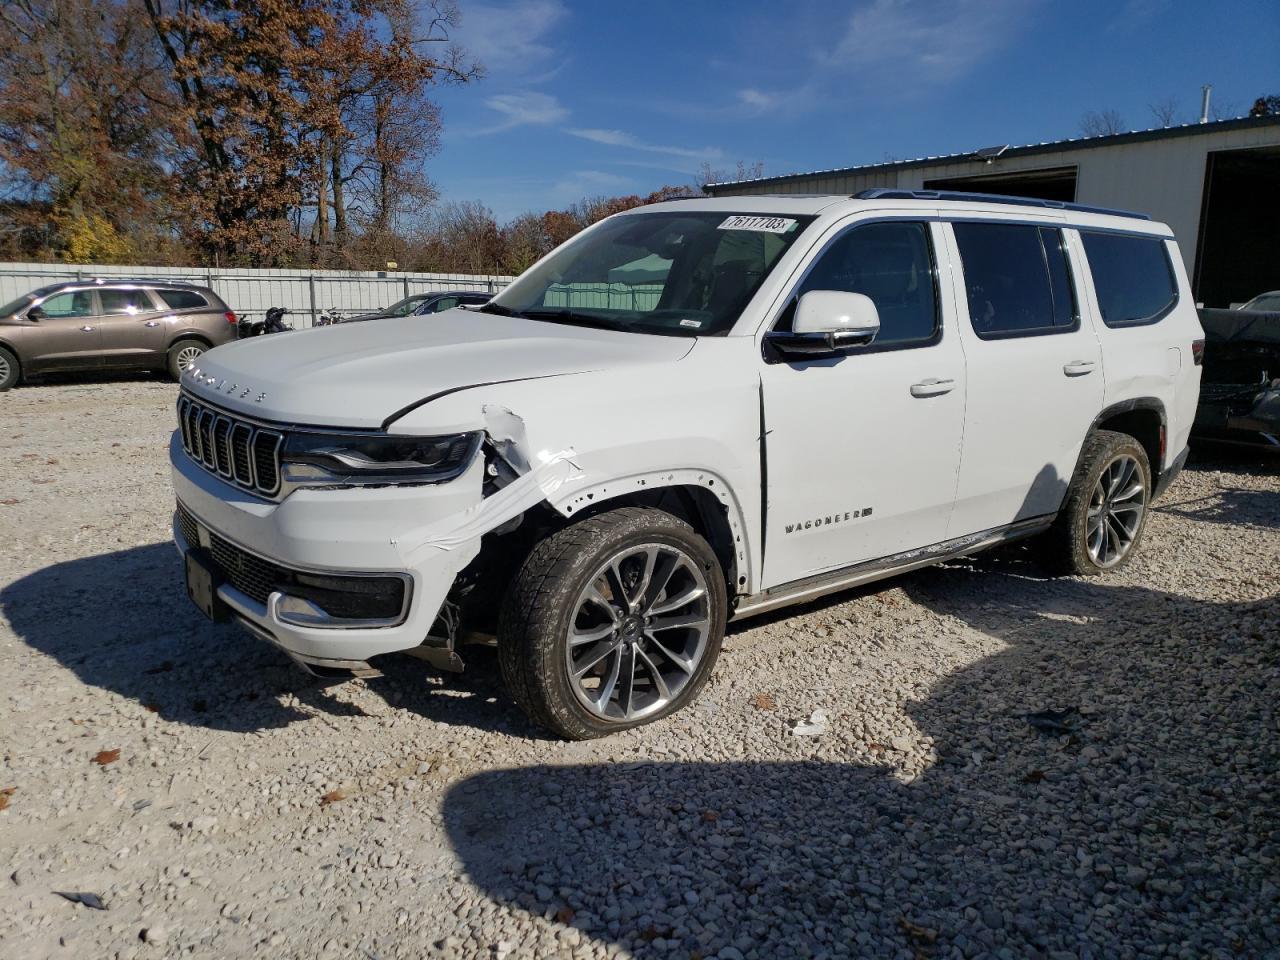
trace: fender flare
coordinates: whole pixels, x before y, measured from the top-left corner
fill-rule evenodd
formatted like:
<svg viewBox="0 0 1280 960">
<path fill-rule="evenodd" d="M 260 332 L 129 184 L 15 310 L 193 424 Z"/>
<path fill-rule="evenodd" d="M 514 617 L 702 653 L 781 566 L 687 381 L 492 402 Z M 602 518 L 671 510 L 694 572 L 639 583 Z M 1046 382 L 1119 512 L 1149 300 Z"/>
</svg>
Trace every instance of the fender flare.
<svg viewBox="0 0 1280 960">
<path fill-rule="evenodd" d="M 728 584 L 730 595 L 749 591 L 755 582 L 745 518 L 738 498 L 724 478 L 714 471 L 700 468 L 680 468 L 623 475 L 578 486 L 558 497 L 547 499 L 548 504 L 566 519 L 571 519 L 589 507 L 597 507 L 628 495 L 672 487 L 694 487 L 703 489 L 712 494 L 724 509 L 732 536 L 738 584 Z"/>
</svg>

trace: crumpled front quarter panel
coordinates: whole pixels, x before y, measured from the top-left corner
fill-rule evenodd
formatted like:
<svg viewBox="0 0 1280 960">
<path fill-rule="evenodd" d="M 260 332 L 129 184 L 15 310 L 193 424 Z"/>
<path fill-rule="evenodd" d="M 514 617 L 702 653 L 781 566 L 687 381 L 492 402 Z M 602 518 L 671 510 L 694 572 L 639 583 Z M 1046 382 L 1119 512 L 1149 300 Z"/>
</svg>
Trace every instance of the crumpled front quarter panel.
<svg viewBox="0 0 1280 960">
<path fill-rule="evenodd" d="M 751 590 L 759 567 L 757 534 L 760 506 L 760 399 L 755 346 L 751 338 L 700 338 L 692 350 L 677 363 L 639 364 L 616 369 L 474 387 L 436 399 L 406 415 L 392 426 L 392 431 L 427 435 L 462 429 L 491 429 L 497 412 L 510 413 L 523 430 L 523 453 L 534 468 L 560 457 L 568 458 L 579 470 L 550 496 L 550 505 L 568 517 L 591 504 L 655 487 L 696 482 L 714 492 L 732 513 L 731 525 L 742 535 Z"/>
</svg>

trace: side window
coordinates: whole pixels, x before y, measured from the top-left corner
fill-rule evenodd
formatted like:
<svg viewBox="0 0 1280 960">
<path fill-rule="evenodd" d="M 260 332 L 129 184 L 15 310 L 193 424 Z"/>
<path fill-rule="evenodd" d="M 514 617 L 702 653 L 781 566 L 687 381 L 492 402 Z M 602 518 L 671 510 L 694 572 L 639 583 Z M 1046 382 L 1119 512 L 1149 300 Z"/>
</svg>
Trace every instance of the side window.
<svg viewBox="0 0 1280 960">
<path fill-rule="evenodd" d="M 183 290 L 157 290 L 155 292 L 166 306 L 172 310 L 177 310 L 208 307 L 209 305 L 205 298 L 193 291 Z"/>
<path fill-rule="evenodd" d="M 1061 230 L 1055 228 L 987 222 L 953 223 L 953 228 L 961 257 L 971 323 L 975 333 L 984 339 L 1066 332 L 1076 328 L 1078 312 Z"/>
<path fill-rule="evenodd" d="M 1158 322 L 1176 304 L 1178 297 L 1177 286 L 1165 243 L 1158 238 L 1081 231 L 1081 235 L 1104 324 L 1110 327 Z"/>
<path fill-rule="evenodd" d="M 46 316 L 52 318 L 66 318 L 85 317 L 93 315 L 93 303 L 91 291 L 77 291 L 59 294 L 48 298 L 40 306 Z"/>
<path fill-rule="evenodd" d="M 935 339 L 940 328 L 930 238 L 927 224 L 912 222 L 884 222 L 855 227 L 841 236 L 820 256 L 796 291 L 796 296 L 778 326 L 783 329 L 790 325 L 798 297 L 812 290 L 830 290 L 859 293 L 869 297 L 877 306 L 881 327 L 873 345 L 877 347 L 928 343 Z"/>
<path fill-rule="evenodd" d="M 145 290 L 98 289 L 99 296 L 103 315 L 133 315 L 155 310 Z"/>
<path fill-rule="evenodd" d="M 446 297 L 438 300 L 431 306 L 429 312 L 434 313 L 442 312 L 454 308 L 458 303 L 458 297 Z"/>
</svg>

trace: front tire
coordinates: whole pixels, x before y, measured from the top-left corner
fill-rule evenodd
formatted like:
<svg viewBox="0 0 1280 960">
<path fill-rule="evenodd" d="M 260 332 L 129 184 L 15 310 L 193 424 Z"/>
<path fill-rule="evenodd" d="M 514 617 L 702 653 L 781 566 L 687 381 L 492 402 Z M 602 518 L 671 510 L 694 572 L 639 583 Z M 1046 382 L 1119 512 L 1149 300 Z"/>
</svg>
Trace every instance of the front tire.
<svg viewBox="0 0 1280 960">
<path fill-rule="evenodd" d="M 501 672 L 514 699 L 533 721 L 566 738 L 577 740 L 596 738 L 657 720 L 681 709 L 695 698 L 713 670 L 723 637 L 727 612 L 726 588 L 721 567 L 710 545 L 684 522 L 660 510 L 628 506 L 594 516 L 550 535 L 529 554 L 505 598 L 499 621 L 498 649 Z"/>
<path fill-rule="evenodd" d="M 171 346 L 168 352 L 166 365 L 170 377 L 175 381 L 179 381 L 185 370 L 201 356 L 208 348 L 206 344 L 201 341 L 193 339 L 184 339 L 178 341 Z"/>
<path fill-rule="evenodd" d="M 6 391 L 19 384 L 21 377 L 21 371 L 18 359 L 14 353 L 6 348 L 0 346 L 0 392 Z"/>
<path fill-rule="evenodd" d="M 1151 470 L 1145 449 L 1130 435 L 1101 429 L 1089 436 L 1063 505 L 1052 527 L 1043 536 L 1042 557 L 1049 570 L 1060 575 L 1096 576 L 1121 568 L 1132 557 L 1144 531 L 1152 489 Z"/>
</svg>

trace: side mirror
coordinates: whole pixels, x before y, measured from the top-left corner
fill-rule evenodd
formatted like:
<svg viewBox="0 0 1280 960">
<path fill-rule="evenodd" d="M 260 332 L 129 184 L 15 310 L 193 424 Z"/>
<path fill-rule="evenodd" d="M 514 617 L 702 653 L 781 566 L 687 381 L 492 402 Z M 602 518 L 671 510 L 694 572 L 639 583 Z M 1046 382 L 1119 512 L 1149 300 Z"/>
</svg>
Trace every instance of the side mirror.
<svg viewBox="0 0 1280 960">
<path fill-rule="evenodd" d="M 25 318 L 31 321 L 39 321 L 46 318 L 46 315 L 43 309 L 39 306 L 33 306 L 26 312 Z"/>
<path fill-rule="evenodd" d="M 872 299 L 862 294 L 838 291 L 815 290 L 804 294 L 798 302 L 791 331 L 772 331 L 765 335 L 765 344 L 780 360 L 816 359 L 841 355 L 849 349 L 869 345 L 881 329 L 877 309 Z"/>
</svg>

